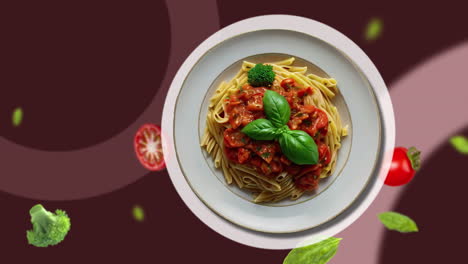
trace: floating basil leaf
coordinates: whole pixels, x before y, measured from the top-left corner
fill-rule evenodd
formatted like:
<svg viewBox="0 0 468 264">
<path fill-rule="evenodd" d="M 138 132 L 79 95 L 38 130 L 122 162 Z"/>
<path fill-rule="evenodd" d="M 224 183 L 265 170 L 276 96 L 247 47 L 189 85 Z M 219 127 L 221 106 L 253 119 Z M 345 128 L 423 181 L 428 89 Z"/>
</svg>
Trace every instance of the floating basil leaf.
<svg viewBox="0 0 468 264">
<path fill-rule="evenodd" d="M 279 131 L 269 120 L 265 119 L 257 119 L 245 126 L 242 130 L 242 132 L 249 136 L 251 138 L 258 140 L 271 140 L 275 139 L 278 135 Z"/>
<path fill-rule="evenodd" d="M 289 120 L 291 111 L 288 103 L 284 97 L 276 92 L 268 90 L 264 94 L 263 100 L 264 110 L 266 116 L 272 123 L 276 127 L 281 127 L 285 125 Z"/>
<path fill-rule="evenodd" d="M 325 264 L 336 254 L 341 238 L 336 238 L 332 237 L 308 246 L 293 249 L 287 256 L 282 264 Z"/>
<path fill-rule="evenodd" d="M 417 226 L 415 222 L 410 218 L 404 215 L 394 212 L 386 212 L 378 214 L 378 217 L 383 224 L 390 230 L 392 230 L 404 233 L 411 232 L 415 232 L 419 231 Z"/>
<path fill-rule="evenodd" d="M 375 40 L 381 35 L 383 28 L 383 23 L 381 19 L 377 18 L 372 18 L 367 25 L 365 33 L 365 37 L 367 41 L 371 41 Z"/>
<path fill-rule="evenodd" d="M 459 152 L 463 154 L 468 154 L 468 140 L 466 137 L 462 136 L 453 136 L 450 140 L 451 145 Z"/>
<path fill-rule="evenodd" d="M 13 112 L 12 116 L 12 120 L 13 126 L 17 127 L 18 126 L 21 124 L 23 117 L 23 113 L 22 108 L 16 108 Z"/>
<path fill-rule="evenodd" d="M 144 211 L 142 207 L 138 205 L 136 205 L 132 208 L 132 212 L 134 219 L 139 222 L 145 221 L 144 220 L 145 216 Z"/>
<path fill-rule="evenodd" d="M 308 164 L 310 165 L 318 163 L 318 152 L 317 147 L 312 137 L 305 132 L 301 130 L 290 130 L 279 135 L 279 143 L 282 151 L 288 159 L 296 164 L 300 165 L 304 165 Z"/>
</svg>

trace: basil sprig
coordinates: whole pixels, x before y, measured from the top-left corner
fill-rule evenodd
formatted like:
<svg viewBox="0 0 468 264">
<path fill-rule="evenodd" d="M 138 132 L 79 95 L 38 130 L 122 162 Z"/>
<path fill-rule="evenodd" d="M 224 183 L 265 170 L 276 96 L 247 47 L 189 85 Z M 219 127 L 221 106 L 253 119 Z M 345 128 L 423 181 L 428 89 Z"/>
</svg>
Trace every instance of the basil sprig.
<svg viewBox="0 0 468 264">
<path fill-rule="evenodd" d="M 263 100 L 264 109 L 267 119 L 257 119 L 250 123 L 242 129 L 243 133 L 256 140 L 278 140 L 282 151 L 287 158 L 298 165 L 310 165 L 318 163 L 318 151 L 315 142 L 310 135 L 301 130 L 290 130 L 288 126 L 286 125 L 289 120 L 291 111 L 288 103 L 285 98 L 276 92 L 269 90 L 267 90 L 264 95 Z"/>
</svg>

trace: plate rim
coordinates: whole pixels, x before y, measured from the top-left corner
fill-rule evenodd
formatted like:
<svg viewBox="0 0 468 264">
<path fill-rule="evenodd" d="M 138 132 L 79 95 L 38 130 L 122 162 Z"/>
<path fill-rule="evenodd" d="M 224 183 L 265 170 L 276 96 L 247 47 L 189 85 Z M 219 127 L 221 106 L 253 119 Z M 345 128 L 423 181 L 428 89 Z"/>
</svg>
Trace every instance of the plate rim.
<svg viewBox="0 0 468 264">
<path fill-rule="evenodd" d="M 380 172 L 384 171 L 388 171 L 388 159 L 389 155 L 385 153 L 382 164 L 377 164 L 379 160 L 378 157 L 385 147 L 388 151 L 389 145 L 393 147 L 394 141 L 394 124 L 393 111 L 388 93 L 384 82 L 374 65 L 363 51 L 353 42 L 345 36 L 332 28 L 321 23 L 310 19 L 296 16 L 284 15 L 266 15 L 242 20 L 220 30 L 201 43 L 190 55 L 182 65 L 174 78 L 169 90 L 164 107 L 163 116 L 163 128 L 167 128 L 165 132 L 172 131 L 167 135 L 175 133 L 173 127 L 176 101 L 172 99 L 177 98 L 184 83 L 186 78 L 196 64 L 209 50 L 214 48 L 229 39 L 247 33 L 260 30 L 285 30 L 302 33 L 315 38 L 332 46 L 354 64 L 369 84 L 370 91 L 375 99 L 373 102 L 379 111 L 378 113 L 379 125 L 379 144 L 378 153 L 374 162 L 373 172 L 367 179 L 366 184 L 352 202 L 335 216 L 317 225 L 304 229 L 309 230 L 329 222 L 336 218 L 354 204 L 368 186 L 373 174 L 380 168 Z M 219 233 L 223 233 L 207 223 L 204 218 L 200 216 L 187 200 L 179 189 L 175 178 L 183 175 L 182 179 L 189 185 L 190 191 L 194 193 L 197 199 L 212 212 L 219 215 L 216 211 L 211 208 L 208 204 L 204 202 L 190 185 L 183 172 L 177 158 L 174 164 L 173 155 L 179 156 L 175 152 L 175 145 L 170 143 L 170 137 L 163 141 L 163 149 L 164 153 L 171 153 L 168 164 L 168 171 L 175 188 L 184 202 L 200 220 Z M 357 50 L 361 66 L 352 57 L 356 56 L 348 56 L 345 49 L 337 47 L 336 43 L 350 45 L 350 49 Z M 386 117 L 382 115 L 382 103 L 376 90 L 377 86 L 385 88 L 385 91 L 380 90 L 380 96 L 386 97 L 385 107 L 389 110 Z M 377 181 L 370 199 L 372 202 L 382 186 L 383 181 Z M 319 28 L 324 31 L 319 34 L 311 34 L 305 27 L 314 24 L 315 29 Z M 390 135 L 383 137 L 385 127 L 390 130 Z M 271 23 L 275 20 L 283 20 L 282 25 Z M 374 78 L 369 78 L 369 71 L 375 75 Z M 233 221 L 220 215 L 222 220 L 229 221 Z M 358 214 L 359 217 L 370 203 Z M 251 229 L 252 228 L 242 226 L 237 223 L 241 228 Z M 286 18 L 290 23 L 283 23 Z M 363 63 L 368 68 L 362 67 Z M 293 232 L 299 232 L 304 230 L 298 230 Z M 356 216 L 351 222 L 357 219 Z M 261 231 L 271 233 L 271 231 Z M 235 241 L 242 243 L 238 240 Z"/>
<path fill-rule="evenodd" d="M 339 208 L 336 212 L 317 223 L 295 229 L 285 228 L 281 230 L 277 230 L 270 228 L 255 228 L 240 222 L 236 219 L 227 216 L 219 210 L 215 209 L 215 205 L 207 201 L 193 185 L 195 185 L 190 179 L 181 161 L 177 148 L 175 133 L 175 113 L 180 97 L 182 93 L 182 89 L 186 84 L 188 77 L 199 63 L 209 53 L 227 41 L 240 37 L 246 34 L 274 30 L 278 29 L 261 29 L 246 32 L 231 36 L 217 43 L 204 52 L 191 66 L 185 77 L 177 94 L 174 109 L 173 127 L 172 136 L 174 143 L 175 155 L 180 169 L 186 181 L 199 200 L 212 211 L 226 220 L 243 228 L 258 232 L 277 234 L 287 234 L 299 232 L 319 227 L 327 223 L 336 218 L 352 206 L 358 198 L 364 192 L 374 176 L 379 158 L 379 154 L 382 146 L 382 122 L 376 96 L 371 84 L 363 74 L 360 68 L 351 61 L 349 57 L 344 56 L 349 62 L 355 66 L 358 73 L 367 83 L 366 87 L 372 99 L 373 108 L 377 109 L 378 135 L 378 143 L 375 158 L 374 156 L 371 172 L 367 175 L 364 183 L 360 188 L 357 194 L 344 206 Z M 308 202 L 326 191 L 338 178 L 346 167 L 351 154 L 353 142 L 351 137 L 350 148 L 345 163 L 335 178 L 324 190 L 308 199 L 291 205 L 293 206 Z M 287 30 L 296 33 L 303 34 L 308 37 L 314 38 L 334 48 L 339 53 L 344 55 L 342 51 L 330 43 L 305 33 L 293 30 Z M 328 75 L 328 73 L 313 62 L 304 59 L 299 56 L 291 56 L 299 58 L 313 64 Z M 260 53 L 247 56 L 248 57 L 271 53 Z M 350 114 L 345 98 L 343 98 L 347 108 L 348 114 Z M 245 200 L 245 198 L 240 196 L 229 190 L 232 193 Z M 209 92 L 205 91 L 204 99 Z M 202 155 L 204 150 L 200 148 Z M 278 207 L 288 207 L 286 206 L 275 206 Z M 225 188 L 230 188 L 224 184 Z M 226 70 L 225 68 L 220 74 Z M 238 63 L 239 60 L 233 63 Z M 215 174 L 213 176 L 217 178 Z M 350 115 L 351 121 L 352 116 Z M 227 67 L 232 66 L 232 64 Z"/>
</svg>

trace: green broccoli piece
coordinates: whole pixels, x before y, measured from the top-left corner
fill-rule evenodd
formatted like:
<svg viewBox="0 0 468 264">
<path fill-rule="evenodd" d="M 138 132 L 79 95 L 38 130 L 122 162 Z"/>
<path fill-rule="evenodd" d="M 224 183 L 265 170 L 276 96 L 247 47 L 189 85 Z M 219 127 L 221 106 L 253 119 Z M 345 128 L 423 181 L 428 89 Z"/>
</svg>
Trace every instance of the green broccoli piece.
<svg viewBox="0 0 468 264">
<path fill-rule="evenodd" d="M 70 219 L 67 215 L 65 211 L 60 210 L 56 210 L 55 214 L 46 210 L 42 205 L 38 204 L 30 208 L 31 222 L 33 225 L 33 229 L 27 231 L 27 237 L 29 244 L 33 245 L 37 247 L 46 247 L 50 245 L 56 245 L 62 241 L 70 230 L 71 224 Z"/>
<path fill-rule="evenodd" d="M 248 80 L 249 84 L 255 87 L 265 86 L 266 87 L 270 86 L 273 82 L 275 77 L 275 73 L 273 71 L 273 67 L 270 65 L 256 64 L 253 68 L 249 70 L 248 75 Z"/>
</svg>

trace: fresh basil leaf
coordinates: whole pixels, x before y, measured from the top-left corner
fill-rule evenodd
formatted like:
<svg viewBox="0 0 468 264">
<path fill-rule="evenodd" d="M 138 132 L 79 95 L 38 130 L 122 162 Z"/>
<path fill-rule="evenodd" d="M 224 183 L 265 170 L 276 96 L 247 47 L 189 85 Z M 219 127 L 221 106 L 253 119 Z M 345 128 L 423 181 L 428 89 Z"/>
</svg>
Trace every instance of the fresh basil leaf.
<svg viewBox="0 0 468 264">
<path fill-rule="evenodd" d="M 415 232 L 419 231 L 417 226 L 415 222 L 410 218 L 404 215 L 394 212 L 386 212 L 378 214 L 378 217 L 383 224 L 390 230 L 392 230 L 404 233 L 411 232 Z"/>
<path fill-rule="evenodd" d="M 381 34 L 383 30 L 383 23 L 381 19 L 377 18 L 372 18 L 368 23 L 366 27 L 365 33 L 365 37 L 367 41 L 372 41 L 377 39 Z"/>
<path fill-rule="evenodd" d="M 144 210 L 141 206 L 137 205 L 135 205 L 132 209 L 132 213 L 135 220 L 139 222 L 140 222 L 144 221 L 145 215 Z"/>
<path fill-rule="evenodd" d="M 289 120 L 291 111 L 288 103 L 284 97 L 276 92 L 269 90 L 265 91 L 263 99 L 264 111 L 268 120 L 270 120 L 275 127 L 281 127 L 286 124 Z"/>
<path fill-rule="evenodd" d="M 467 138 L 463 136 L 454 136 L 450 138 L 450 142 L 453 147 L 459 152 L 463 154 L 468 154 L 468 138 Z"/>
<path fill-rule="evenodd" d="M 22 108 L 17 107 L 19 108 L 14 109 L 12 116 L 12 122 L 15 127 L 19 126 L 21 124 L 23 117 L 23 113 Z"/>
<path fill-rule="evenodd" d="M 310 135 L 305 132 L 301 130 L 290 130 L 279 135 L 279 143 L 282 151 L 288 159 L 298 165 L 315 164 L 318 162 L 318 150 L 315 142 Z"/>
<path fill-rule="evenodd" d="M 293 249 L 286 257 L 283 264 L 325 264 L 336 254 L 341 238 L 336 238 L 332 237 L 314 244 L 303 247 Z"/>
<path fill-rule="evenodd" d="M 278 135 L 278 130 L 269 120 L 265 119 L 257 119 L 246 125 L 242 130 L 242 132 L 249 136 L 251 138 L 258 140 L 271 140 L 275 139 Z"/>
</svg>

